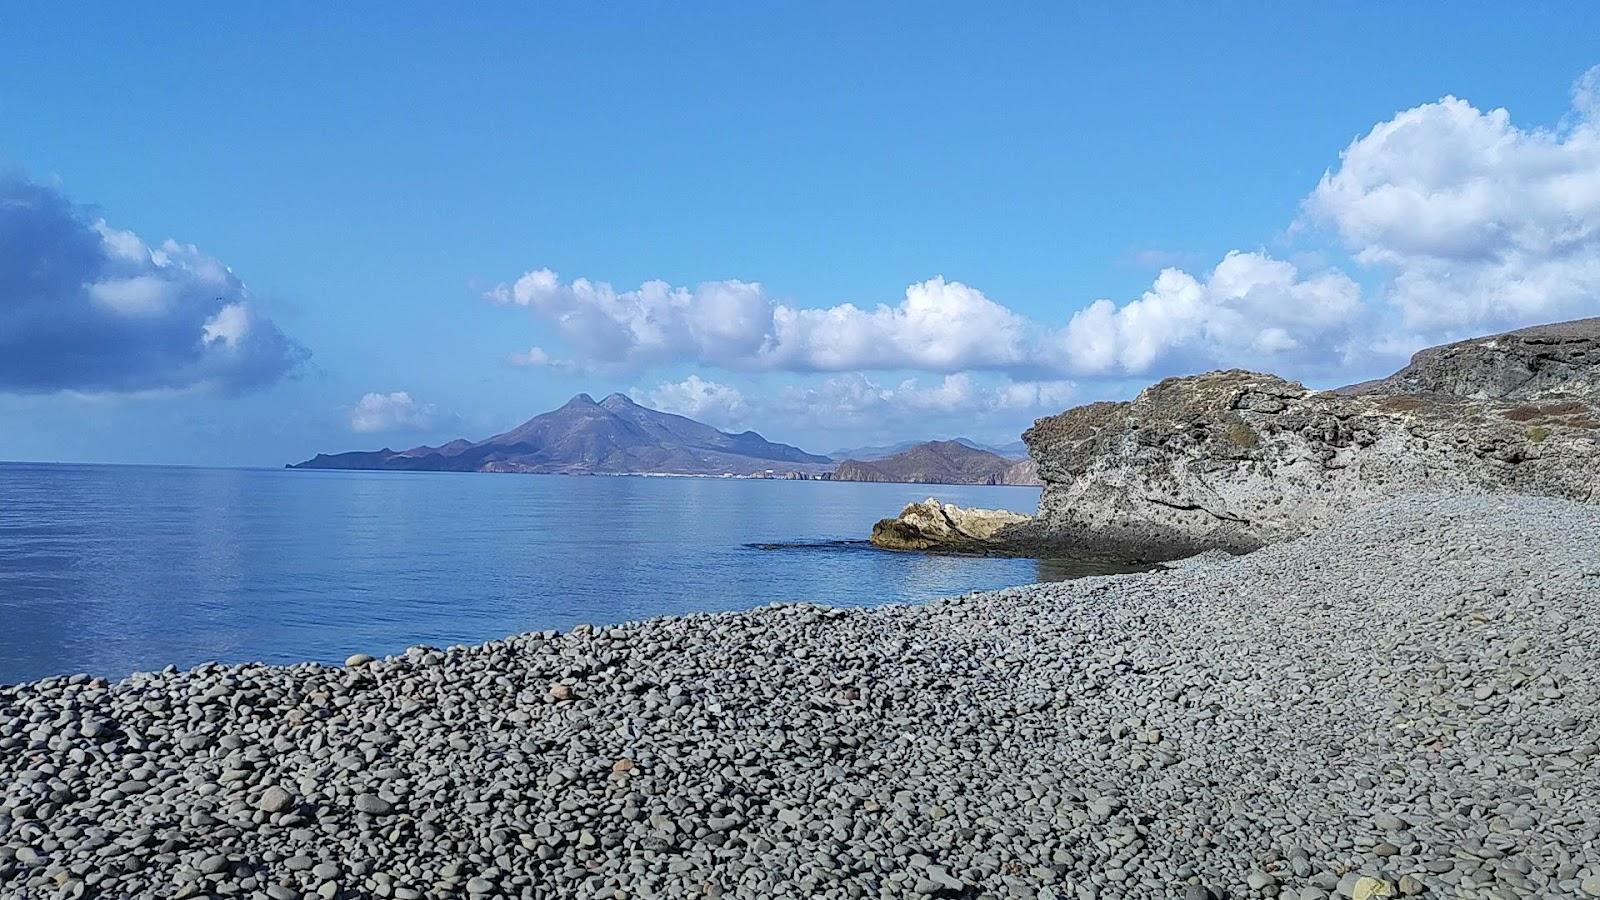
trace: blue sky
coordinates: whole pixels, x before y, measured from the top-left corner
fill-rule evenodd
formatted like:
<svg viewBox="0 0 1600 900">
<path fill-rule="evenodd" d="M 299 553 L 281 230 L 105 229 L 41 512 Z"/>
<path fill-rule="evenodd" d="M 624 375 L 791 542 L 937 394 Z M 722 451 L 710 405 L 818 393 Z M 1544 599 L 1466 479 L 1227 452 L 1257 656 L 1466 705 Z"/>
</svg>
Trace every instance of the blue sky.
<svg viewBox="0 0 1600 900">
<path fill-rule="evenodd" d="M 1082 401 L 1127 395 L 1159 376 L 1234 364 L 1269 369 L 1322 386 L 1384 372 L 1425 342 L 1600 311 L 1600 184 L 1595 85 L 1582 79 L 1600 60 L 1600 11 L 1591 5 L 1370 4 L 1010 8 L 1002 17 L 969 5 L 725 4 L 473 8 L 323 8 L 7 9 L 0 32 L 0 165 L 12 218 L 0 217 L 0 403 L 0 458 L 275 466 L 326 450 L 405 446 L 497 432 L 576 393 L 614 391 L 817 450 L 915 436 L 1012 437 L 1033 418 Z M 41 258 L 62 278 L 42 288 Z"/>
</svg>

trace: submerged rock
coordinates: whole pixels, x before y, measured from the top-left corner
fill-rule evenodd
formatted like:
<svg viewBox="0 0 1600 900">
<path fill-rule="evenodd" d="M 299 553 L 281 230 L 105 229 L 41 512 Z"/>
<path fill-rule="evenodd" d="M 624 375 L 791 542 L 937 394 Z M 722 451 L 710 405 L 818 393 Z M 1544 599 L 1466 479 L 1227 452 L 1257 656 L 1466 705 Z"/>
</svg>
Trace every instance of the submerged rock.
<svg viewBox="0 0 1600 900">
<path fill-rule="evenodd" d="M 1004 510 L 967 508 L 942 503 L 931 497 L 924 501 L 908 504 L 897 517 L 880 520 L 872 529 L 871 542 L 881 548 L 899 550 L 939 550 L 968 552 L 983 551 L 1006 545 L 1001 532 L 1008 528 L 1028 523 L 1030 516 Z"/>
</svg>

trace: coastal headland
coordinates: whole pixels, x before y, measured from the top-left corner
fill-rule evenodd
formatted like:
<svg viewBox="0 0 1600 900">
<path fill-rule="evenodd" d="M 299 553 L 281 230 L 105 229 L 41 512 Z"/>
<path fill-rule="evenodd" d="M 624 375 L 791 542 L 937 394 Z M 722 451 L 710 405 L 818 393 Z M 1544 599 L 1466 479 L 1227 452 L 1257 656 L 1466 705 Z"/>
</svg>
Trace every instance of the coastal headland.
<svg viewBox="0 0 1600 900">
<path fill-rule="evenodd" d="M 1418 352 L 1408 367 L 1386 379 L 1331 391 L 1314 391 L 1274 375 L 1232 370 L 1162 380 L 1129 401 L 1091 403 L 1039 420 L 1022 435 L 1044 486 L 1035 516 L 992 530 L 982 541 L 923 514 L 919 503 L 874 529 L 874 542 L 889 549 L 929 549 L 1034 555 L 1096 556 L 1141 561 L 1169 560 L 1212 549 L 1242 552 L 1315 530 L 1368 504 L 1409 493 L 1538 495 L 1590 502 L 1600 498 L 1600 319 L 1586 319 L 1477 338 Z M 959 519 L 963 513 L 946 508 L 943 520 Z"/>
</svg>

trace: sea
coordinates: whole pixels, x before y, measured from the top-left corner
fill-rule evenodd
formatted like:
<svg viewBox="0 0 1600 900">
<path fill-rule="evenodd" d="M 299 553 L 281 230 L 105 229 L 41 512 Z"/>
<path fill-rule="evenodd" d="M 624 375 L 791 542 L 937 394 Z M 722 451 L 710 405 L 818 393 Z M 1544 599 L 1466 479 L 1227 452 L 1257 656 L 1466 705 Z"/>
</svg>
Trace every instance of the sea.
<svg viewBox="0 0 1600 900">
<path fill-rule="evenodd" d="M 415 644 L 475 643 L 523 632 L 800 601 L 850 606 L 919 602 L 947 595 L 1071 577 L 1099 570 L 1071 562 L 883 552 L 864 541 L 875 521 L 930 495 L 958 504 L 1033 512 L 1040 489 L 1014 486 L 946 486 L 703 478 L 376 472 L 0 463 L 0 685 L 81 671 L 115 680 L 134 672 L 207 662 L 338 663 L 353 653 L 396 654 Z"/>
</svg>

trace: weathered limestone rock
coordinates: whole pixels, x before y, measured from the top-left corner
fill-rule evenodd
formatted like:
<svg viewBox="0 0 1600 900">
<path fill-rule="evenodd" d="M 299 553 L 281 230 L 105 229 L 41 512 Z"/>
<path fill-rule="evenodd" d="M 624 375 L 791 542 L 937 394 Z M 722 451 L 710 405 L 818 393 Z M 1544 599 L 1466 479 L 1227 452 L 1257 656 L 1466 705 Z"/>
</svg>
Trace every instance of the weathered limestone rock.
<svg viewBox="0 0 1600 900">
<path fill-rule="evenodd" d="M 880 520 L 873 528 L 871 538 L 872 544 L 886 549 L 909 550 L 984 551 L 994 548 L 1002 542 L 999 535 L 1005 529 L 1031 522 L 1030 516 L 1003 510 L 962 508 L 952 504 L 942 504 L 933 497 L 924 501 L 908 504 L 897 517 Z"/>
<path fill-rule="evenodd" d="M 1425 349 L 1414 355 L 1409 365 L 1388 378 L 1340 389 L 1342 393 L 1387 393 L 1392 394 L 1443 393 L 1479 399 L 1519 400 L 1552 398 L 1558 395 L 1592 398 L 1600 396 L 1600 317 L 1546 325 Z"/>
<path fill-rule="evenodd" d="M 1359 506 L 1404 493 L 1519 493 L 1591 501 L 1600 493 L 1600 406 L 1567 392 L 1556 393 L 1547 401 L 1479 400 L 1455 395 L 1314 392 L 1275 376 L 1235 370 L 1161 381 L 1127 403 L 1095 403 L 1040 420 L 1023 435 L 1045 484 L 1036 519 L 1006 537 L 1146 559 L 1174 558 L 1211 548 L 1245 550 L 1315 529 Z M 1464 371 L 1453 381 L 1432 363 L 1430 379 L 1466 386 L 1501 382 Z"/>
</svg>

